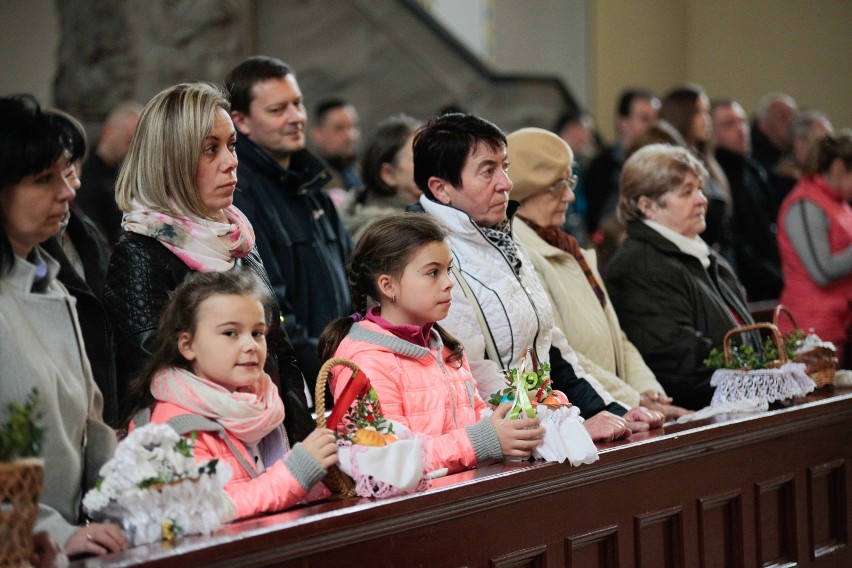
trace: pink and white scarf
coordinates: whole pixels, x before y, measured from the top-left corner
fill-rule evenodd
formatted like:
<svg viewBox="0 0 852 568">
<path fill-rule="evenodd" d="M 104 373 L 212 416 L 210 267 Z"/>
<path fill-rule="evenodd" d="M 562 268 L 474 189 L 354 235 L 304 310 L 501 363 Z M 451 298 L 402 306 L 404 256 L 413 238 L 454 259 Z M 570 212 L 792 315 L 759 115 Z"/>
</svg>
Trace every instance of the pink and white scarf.
<svg viewBox="0 0 852 568">
<path fill-rule="evenodd" d="M 283 422 L 285 412 L 283 403 L 274 384 L 268 374 L 264 373 L 250 392 L 230 391 L 217 383 L 201 378 L 182 368 L 172 367 L 160 369 L 153 378 L 150 389 L 152 394 L 156 400 L 176 404 L 191 412 L 216 421 L 230 433 L 244 443 L 251 446 L 255 445 Z"/>
<path fill-rule="evenodd" d="M 126 231 L 155 238 L 185 263 L 192 271 L 209 272 L 222 272 L 230 270 L 235 265 L 235 259 L 246 257 L 255 245 L 255 237 L 253 228 L 241 211 L 232 205 L 223 210 L 229 223 L 194 217 L 173 217 L 167 214 L 150 210 L 134 200 L 132 210 L 124 214 L 121 227 Z"/>
</svg>

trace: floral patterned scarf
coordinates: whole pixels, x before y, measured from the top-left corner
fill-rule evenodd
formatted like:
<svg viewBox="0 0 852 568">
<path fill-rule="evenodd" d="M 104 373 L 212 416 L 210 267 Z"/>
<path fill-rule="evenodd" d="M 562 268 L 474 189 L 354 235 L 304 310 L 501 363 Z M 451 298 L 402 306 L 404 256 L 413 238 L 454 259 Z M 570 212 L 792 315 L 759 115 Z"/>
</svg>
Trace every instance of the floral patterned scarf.
<svg viewBox="0 0 852 568">
<path fill-rule="evenodd" d="M 124 214 L 121 227 L 126 231 L 155 238 L 185 263 L 192 271 L 209 272 L 222 272 L 230 270 L 235 265 L 235 259 L 247 256 L 254 246 L 255 242 L 254 232 L 247 218 L 233 205 L 223 210 L 229 222 L 225 223 L 196 217 L 173 217 L 167 214 L 150 210 L 134 200 L 132 210 Z"/>
</svg>

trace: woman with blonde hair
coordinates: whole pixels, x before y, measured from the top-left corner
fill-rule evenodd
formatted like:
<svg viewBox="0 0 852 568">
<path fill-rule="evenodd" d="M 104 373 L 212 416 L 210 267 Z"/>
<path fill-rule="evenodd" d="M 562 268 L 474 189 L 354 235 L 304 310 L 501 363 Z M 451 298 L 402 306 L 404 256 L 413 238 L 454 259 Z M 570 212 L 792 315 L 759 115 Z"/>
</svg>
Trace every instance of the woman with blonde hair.
<svg viewBox="0 0 852 568">
<path fill-rule="evenodd" d="M 236 135 L 226 94 L 217 87 L 202 82 L 175 85 L 156 95 L 145 107 L 117 181 L 116 200 L 124 214 L 122 224 L 124 233 L 114 248 L 103 296 L 115 331 L 120 402 L 124 415 L 129 411 L 125 397 L 127 384 L 142 371 L 151 356 L 151 343 L 170 294 L 192 272 L 248 270 L 270 294 L 266 311 L 269 325 L 269 353 L 265 369 L 279 389 L 286 406 L 286 427 L 293 441 L 300 441 L 312 430 L 304 396 L 304 381 L 294 362 L 292 346 L 280 325 L 279 309 L 255 245 L 254 231 L 246 218 L 232 203 L 237 181 Z"/>
</svg>

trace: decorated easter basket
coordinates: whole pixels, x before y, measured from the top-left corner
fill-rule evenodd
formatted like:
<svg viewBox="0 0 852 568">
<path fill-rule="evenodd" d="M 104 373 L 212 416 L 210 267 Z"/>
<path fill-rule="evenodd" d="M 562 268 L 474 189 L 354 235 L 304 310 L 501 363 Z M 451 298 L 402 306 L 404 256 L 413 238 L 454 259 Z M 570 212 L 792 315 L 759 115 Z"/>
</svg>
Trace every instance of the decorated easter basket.
<svg viewBox="0 0 852 568">
<path fill-rule="evenodd" d="M 338 437 L 338 452 L 341 464 L 330 469 L 324 483 L 332 493 L 332 498 L 341 499 L 358 496 L 365 497 L 388 497 L 426 489 L 430 479 L 426 474 L 428 463 L 425 446 L 425 437 L 413 434 L 400 424 L 385 419 L 376 393 L 366 376 L 353 361 L 343 358 L 331 358 L 320 369 L 315 391 L 317 426 L 330 428 Z M 352 375 L 338 398 L 329 417 L 325 417 L 324 398 L 331 370 L 338 365 L 351 369 Z"/>
<path fill-rule="evenodd" d="M 495 407 L 504 402 L 512 402 L 513 406 L 506 417 L 507 420 L 521 418 L 538 418 L 545 432 L 542 442 L 533 452 L 533 458 L 562 463 L 567 462 L 574 466 L 592 463 L 599 459 L 598 452 L 588 432 L 584 427 L 579 408 L 573 406 L 564 394 L 552 388 L 552 381 L 549 375 L 550 367 L 546 364 L 540 364 L 535 351 L 528 346 L 524 351 L 518 368 L 506 370 L 507 387 L 491 395 L 488 402 Z"/>
<path fill-rule="evenodd" d="M 38 515 L 38 506 L 44 478 L 44 467 L 43 460 L 39 458 L 25 458 L 7 462 L 0 462 L 0 527 L 0 566 L 28 566 L 33 548 L 33 535 L 32 531 Z"/>
<path fill-rule="evenodd" d="M 801 345 L 793 357 L 794 361 L 805 364 L 805 373 L 815 382 L 817 389 L 834 384 L 836 367 L 838 363 L 834 349 L 823 345 L 807 346 Z M 774 312 L 773 322 L 777 327 L 779 316 L 783 313 L 790 321 L 795 330 L 800 330 L 791 312 L 784 306 L 779 303 Z"/>
<path fill-rule="evenodd" d="M 717 407 L 744 400 L 749 400 L 770 403 L 802 396 L 814 390 L 815 384 L 806 374 L 804 364 L 789 360 L 783 344 L 780 332 L 773 323 L 758 323 L 734 328 L 728 331 L 723 340 L 725 368 L 716 369 L 711 378 L 711 386 L 716 387 L 710 406 Z M 777 359 L 766 361 L 764 368 L 752 368 L 748 366 L 730 369 L 733 358 L 731 340 L 742 333 L 767 330 L 776 348 Z"/>
<path fill-rule="evenodd" d="M 359 369 L 355 363 L 343 358 L 332 358 L 325 362 L 319 371 L 316 383 L 315 397 L 316 423 L 317 427 L 335 430 L 342 417 L 342 413 L 345 409 L 343 399 L 336 405 L 327 421 L 325 414 L 325 394 L 328 377 L 332 368 L 337 365 L 341 365 L 350 368 L 353 373 L 350 384 L 354 384 L 356 376 L 361 374 Z M 334 465 L 329 468 L 323 482 L 331 492 L 334 499 L 345 499 L 357 496 L 353 479 L 343 473 L 338 466 Z"/>
</svg>

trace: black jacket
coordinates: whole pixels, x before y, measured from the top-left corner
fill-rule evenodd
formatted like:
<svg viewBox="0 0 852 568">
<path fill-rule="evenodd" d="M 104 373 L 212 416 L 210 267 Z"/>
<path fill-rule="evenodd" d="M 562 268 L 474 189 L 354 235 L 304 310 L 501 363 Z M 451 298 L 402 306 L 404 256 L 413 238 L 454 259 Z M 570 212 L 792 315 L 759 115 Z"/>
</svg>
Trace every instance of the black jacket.
<svg viewBox="0 0 852 568">
<path fill-rule="evenodd" d="M 619 180 L 621 171 L 625 161 L 625 152 L 620 143 L 596 155 L 589 166 L 584 179 L 584 184 L 587 203 L 587 208 L 585 218 L 587 228 L 590 233 L 594 232 L 607 217 L 615 214 L 619 193 Z"/>
<path fill-rule="evenodd" d="M 101 299 L 109 258 L 109 249 L 92 221 L 73 206 L 66 232 L 78 253 L 84 269 L 84 277 L 78 273 L 65 253 L 57 237 L 53 237 L 41 245 L 48 254 L 59 262 L 60 268 L 57 278 L 76 300 L 76 308 L 87 355 L 95 381 L 103 395 L 103 416 L 105 423 L 117 428 L 121 419 L 118 403 L 119 399 L 114 357 L 113 336 L 109 320 Z"/>
<path fill-rule="evenodd" d="M 622 327 L 668 394 L 674 398 L 674 403 L 691 409 L 699 409 L 709 404 L 713 393 L 710 381 L 713 370 L 702 363 L 713 347 L 721 349 L 724 335 L 737 324 L 731 314 L 733 310 L 744 324 L 753 323 L 743 291 L 727 262 L 711 250 L 709 267 L 706 271 L 697 258 L 683 253 L 670 241 L 639 220 L 628 223 L 628 237 L 612 260 L 606 278 L 606 286 Z"/>
<path fill-rule="evenodd" d="M 151 348 L 159 322 L 159 318 L 169 299 L 169 293 L 175 290 L 192 272 L 181 260 L 155 239 L 133 233 L 125 233 L 114 248 L 110 261 L 104 293 L 104 302 L 115 332 L 117 374 L 122 417 L 126 417 L 129 410 L 125 396 L 129 382 L 142 371 L 151 356 Z M 243 268 L 251 271 L 271 297 L 266 311 L 269 322 L 268 352 L 265 370 L 278 386 L 285 405 L 285 427 L 292 443 L 302 440 L 313 429 L 304 394 L 304 382 L 293 355 L 293 350 L 285 331 L 277 324 L 280 312 L 258 253 L 254 249 L 247 257 L 238 260 L 235 269 Z"/>
<path fill-rule="evenodd" d="M 119 171 L 119 167 L 106 164 L 96 152 L 92 152 L 83 166 L 81 176 L 81 186 L 74 200 L 98 228 L 101 233 L 107 240 L 107 244 L 111 249 L 119 239 L 122 232 L 121 227 L 122 213 L 118 208 L 115 199 L 115 184 Z"/>
<path fill-rule="evenodd" d="M 330 177 L 318 159 L 304 149 L 291 157 L 290 170 L 283 169 L 256 145 L 241 135 L 237 142 L 238 163 L 238 188 L 234 198 L 235 205 L 247 216 L 255 231 L 257 246 L 283 314 L 287 332 L 293 343 L 299 365 L 312 391 L 320 365 L 317 350 L 317 341 L 325 326 L 333 320 L 351 314 L 351 304 L 345 267 L 351 252 L 351 239 L 330 199 L 322 189 Z"/>
<path fill-rule="evenodd" d="M 767 173 L 760 164 L 745 156 L 720 148 L 716 152 L 716 157 L 730 184 L 733 203 L 733 213 L 731 227 L 737 274 L 748 292 L 749 300 L 777 299 L 780 295 L 782 280 L 777 240 L 777 229 L 776 220 L 778 211 Z"/>
</svg>

